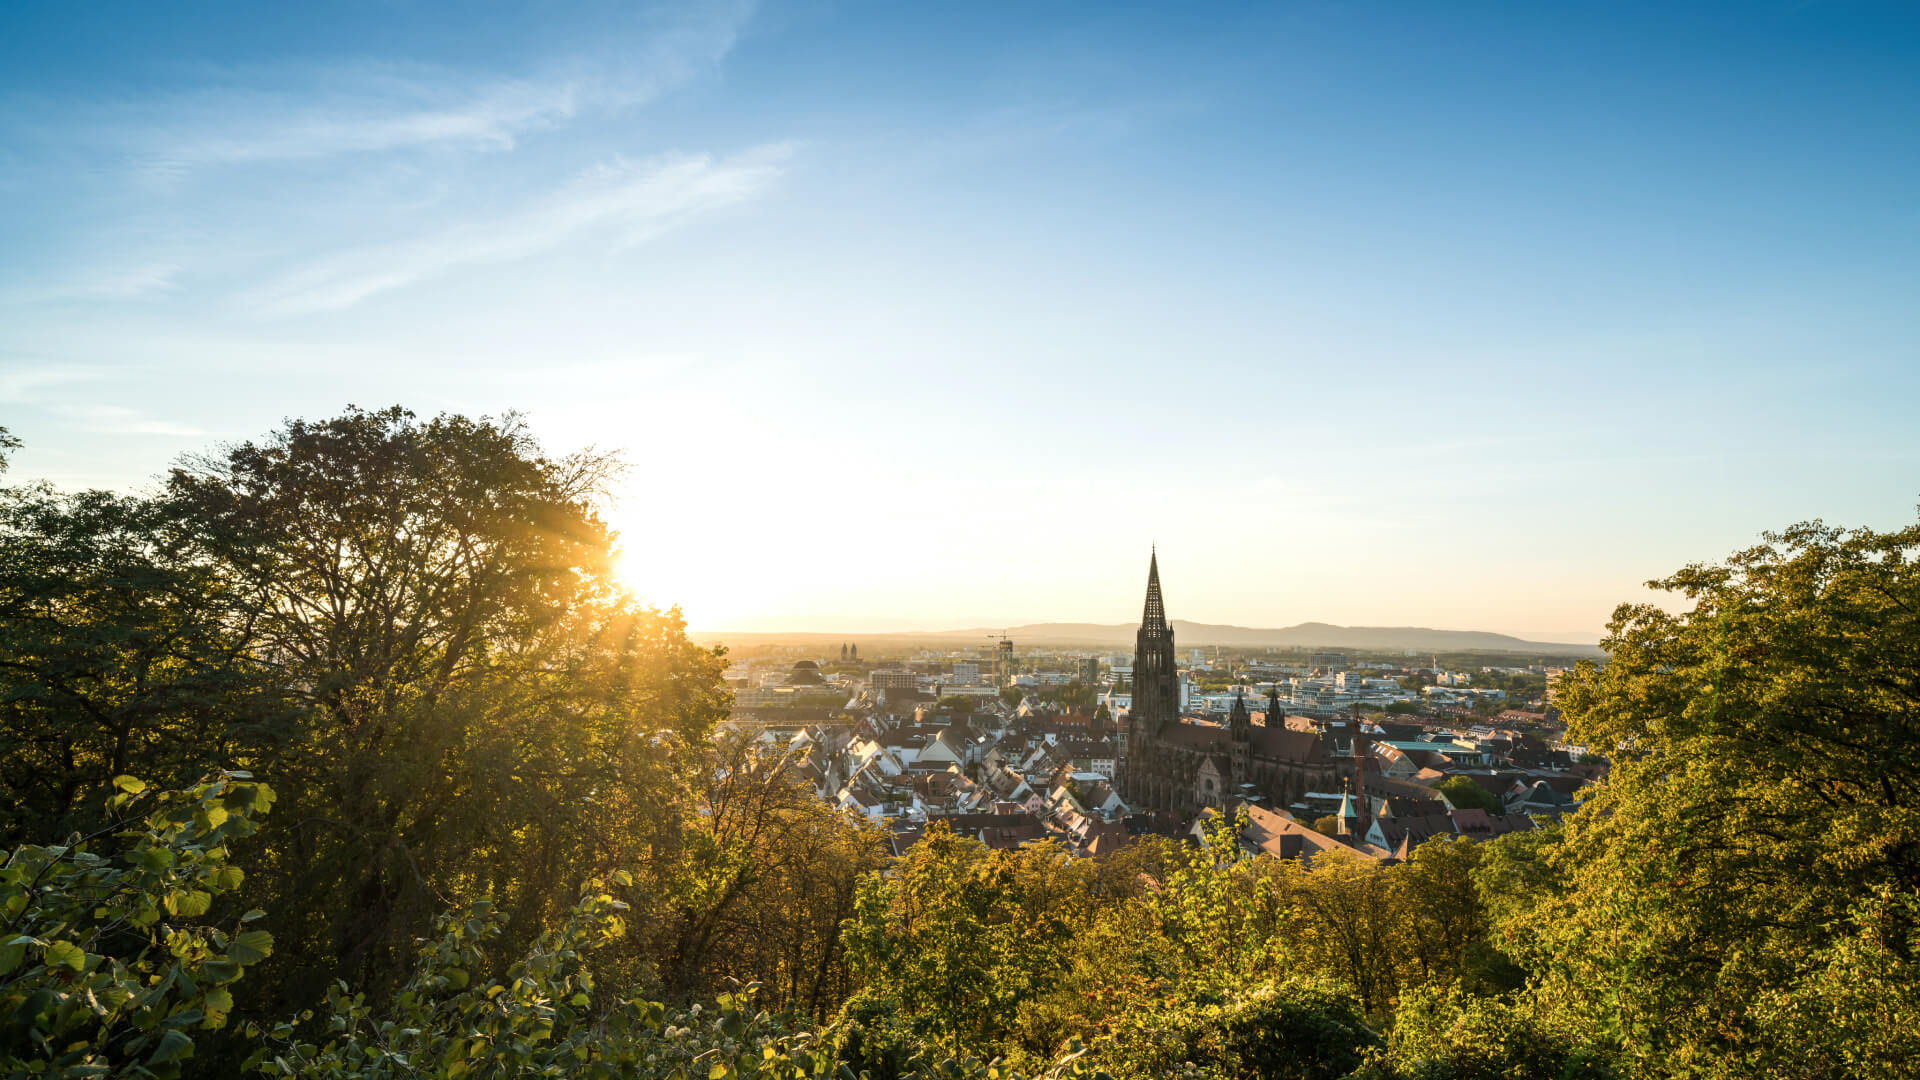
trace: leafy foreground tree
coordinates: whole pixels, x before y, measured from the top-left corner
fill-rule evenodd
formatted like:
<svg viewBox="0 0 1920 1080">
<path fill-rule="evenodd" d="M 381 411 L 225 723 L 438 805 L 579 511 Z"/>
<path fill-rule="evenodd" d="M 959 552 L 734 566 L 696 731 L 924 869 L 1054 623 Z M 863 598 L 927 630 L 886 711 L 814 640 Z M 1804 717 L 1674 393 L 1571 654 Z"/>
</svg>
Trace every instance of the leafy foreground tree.
<svg viewBox="0 0 1920 1080">
<path fill-rule="evenodd" d="M 1654 585 L 1683 594 L 1693 606 L 1677 615 L 1650 605 L 1623 605 L 1612 620 L 1605 668 L 1585 663 L 1563 688 L 1571 738 L 1610 755 L 1614 766 L 1605 787 L 1557 832 L 1502 839 L 1484 869 L 1496 943 L 1529 971 L 1531 997 L 1546 1020 L 1620 1049 L 1633 1075 L 1831 1077 L 1920 1076 L 1920 565 L 1920 525 L 1894 532 L 1844 531 L 1814 523 L 1795 527 L 1719 565 L 1694 565 Z"/>
<path fill-rule="evenodd" d="M 35 486 L 0 489 L 0 845 L 98 829 L 114 777 L 133 774 L 161 787 L 183 787 L 214 769 L 237 767 L 286 733 L 293 718 L 267 664 L 251 655 L 245 627 L 253 621 L 252 602 L 215 565 L 197 554 L 195 525 L 166 502 L 97 491 L 68 495 Z"/>
<path fill-rule="evenodd" d="M 249 969 L 272 953 L 273 939 L 267 932 L 247 928 L 262 912 L 214 912 L 245 880 L 241 870 L 229 862 L 229 846 L 253 834 L 273 800 L 272 790 L 241 774 L 229 774 L 179 792 L 155 793 L 134 778 L 120 777 L 109 809 L 115 823 L 63 845 L 15 847 L 0 867 L 0 1019 L 0 1073 L 57 1077 L 173 1077 L 195 1052 L 197 1033 L 223 1027 L 235 1005 L 233 987 Z"/>
<path fill-rule="evenodd" d="M 502 915 L 487 902 L 477 903 L 466 915 L 441 918 L 438 938 L 422 948 L 414 975 L 385 1011 L 376 1011 L 342 982 L 328 993 L 325 1042 L 304 1042 L 299 1020 L 252 1032 L 266 1043 L 249 1063 L 266 1076 L 364 1080 L 427 1076 L 448 1080 L 549 1076 L 608 1078 L 634 1077 L 789 1080 L 827 1076 L 852 1080 L 858 1075 L 843 1060 L 837 1030 L 795 1031 L 765 1011 L 756 1011 L 757 983 L 720 995 L 711 1011 L 698 1004 L 670 1011 L 660 1004 L 607 993 L 592 972 L 593 955 L 624 936 L 627 906 L 606 890 L 634 885 L 623 873 L 590 882 L 561 928 L 543 937 L 497 981 L 474 976 L 490 966 L 484 947 L 501 937 Z M 965 1057 L 916 1062 L 903 1076 L 931 1080 L 1020 1080 L 1023 1074 Z M 1097 1077 L 1072 1050 L 1040 1076 L 1057 1080 Z"/>
<path fill-rule="evenodd" d="M 579 882 L 639 853 L 675 848 L 687 781 L 701 770 L 706 735 L 727 707 L 717 654 L 689 644 L 677 615 L 636 608 L 611 579 L 614 538 L 596 509 L 618 464 L 604 455 L 547 456 L 520 421 L 443 416 L 424 421 L 395 409 L 290 423 L 269 437 L 186 463 L 172 473 L 164 499 L 197 526 L 203 554 L 233 589 L 251 598 L 249 653 L 271 666 L 299 709 L 299 722 L 252 766 L 275 783 L 287 805 L 259 869 L 273 891 L 266 904 L 286 946 L 283 1006 L 314 1001 L 331 975 L 353 978 L 381 994 L 404 980 L 413 941 L 447 905 L 490 895 L 510 914 L 506 935 L 522 948 L 564 916 Z"/>
<path fill-rule="evenodd" d="M 1399 1003 L 1386 1051 L 1374 1054 L 1352 1074 L 1352 1080 L 1615 1080 L 1620 1074 L 1610 1051 L 1594 1047 L 1579 1033 L 1554 1027 L 1525 1005 L 1507 997 L 1473 995 L 1454 987 L 1430 985 L 1414 990 Z"/>
<path fill-rule="evenodd" d="M 613 539 L 596 512 L 606 458 L 547 458 L 518 422 L 352 411 L 186 464 L 154 499 L 0 488 L 0 844 L 11 845 L 0 881 L 0 1070 L 41 1075 L 236 1075 L 246 1057 L 273 1074 L 344 1076 L 768 1075 L 964 1076 L 1102 1068 L 1117 1076 L 1483 1078 L 1920 1076 L 1920 830 L 1914 737 L 1920 720 L 1920 527 L 1889 535 L 1802 526 L 1718 567 L 1692 567 L 1669 580 L 1694 609 L 1621 608 L 1605 668 L 1586 667 L 1564 687 L 1574 736 L 1615 761 L 1609 783 L 1561 826 L 1478 844 L 1432 842 L 1389 868 L 1327 854 L 1310 867 L 1249 854 L 1224 818 L 1200 847 L 1141 844 L 1100 860 L 1071 859 L 1049 844 L 1007 853 L 939 833 L 885 868 L 876 834 L 819 804 L 779 759 L 710 739 L 727 706 L 718 653 L 689 643 L 676 613 L 635 607 L 608 578 Z M 150 793 L 123 773 L 145 770 L 172 794 Z M 249 875 L 226 861 L 244 836 Z M 645 900 L 629 927 L 619 897 Z"/>
<path fill-rule="evenodd" d="M 680 849 L 699 832 L 692 785 L 708 772 L 708 733 L 727 708 L 719 653 L 689 643 L 678 614 L 637 607 L 610 577 L 615 538 L 596 510 L 617 464 L 603 455 L 547 456 L 517 419 L 418 418 L 395 408 L 307 422 L 181 464 L 158 496 L 62 495 L 41 486 L 0 490 L 0 844 L 95 830 L 112 777 L 132 772 L 175 787 L 213 770 L 245 769 L 273 784 L 284 805 L 261 837 L 251 890 L 279 939 L 258 1004 L 274 1013 L 315 1004 L 333 977 L 350 977 L 380 997 L 405 980 L 414 941 L 448 905 L 490 895 L 510 914 L 505 934 L 520 949 L 564 919 L 581 880 L 623 864 L 643 873 L 682 862 Z"/>
<path fill-rule="evenodd" d="M 868 990 L 852 1008 L 873 1017 L 875 1008 L 913 1019 L 913 1033 L 949 1047 L 998 1045 L 1018 1027 L 1021 1005 L 1043 997 L 1055 987 L 1065 971 L 1062 958 L 1078 917 L 1088 912 L 1086 885 L 1088 868 L 1071 860 L 1064 850 L 1049 844 L 1000 853 L 937 824 L 886 873 L 864 878 L 846 934 L 849 964 Z"/>
<path fill-rule="evenodd" d="M 1537 1018 L 1513 992 L 1519 973 L 1486 942 L 1487 914 L 1475 881 L 1492 847 L 1464 841 L 1426 843 L 1406 863 L 1388 867 L 1332 853 L 1309 866 L 1247 852 L 1236 835 L 1246 822 L 1215 814 L 1201 846 L 1139 844 L 1107 859 L 1075 860 L 1049 845 L 1000 852 L 936 827 L 886 873 L 866 879 L 847 936 L 850 961 L 863 984 L 839 1018 L 842 1056 L 880 1078 L 904 1075 L 927 1046 L 976 1049 L 1021 1064 L 1046 1064 L 1072 1037 L 1086 1046 L 1086 1061 L 1122 1080 L 1239 1080 L 1257 1077 L 1474 1078 L 1595 1080 L 1609 1075 L 1610 1059 L 1568 1030 Z"/>
<path fill-rule="evenodd" d="M 1359 1067 L 1380 1039 L 1366 1024 L 1356 999 L 1342 986 L 1306 978 L 1252 985 L 1225 995 L 1203 995 L 1163 1009 L 1131 1014 L 1120 1021 L 1106 1044 L 1098 1049 L 1100 1059 L 1122 1080 L 1152 1080 L 1163 1077 L 1219 1078 L 1270 1077 L 1297 1080 L 1340 1080 Z"/>
<path fill-rule="evenodd" d="M 611 950 L 658 976 L 658 989 L 674 1001 L 707 999 L 744 982 L 761 984 L 760 1001 L 780 1011 L 826 1020 L 854 988 L 843 954 L 841 926 L 852 914 L 862 877 L 885 866 L 884 832 L 862 819 L 841 813 L 794 776 L 788 756 L 762 753 L 752 739 L 719 739 L 705 779 L 688 793 L 676 849 L 648 862 L 639 873 L 650 903 L 647 920 Z"/>
<path fill-rule="evenodd" d="M 55 847 L 23 846 L 9 852 L 0 873 L 0 902 L 9 935 L 0 949 L 0 1069 L 8 1075 L 54 1077 L 175 1077 L 191 1071 L 198 1033 L 226 1026 L 247 971 L 273 951 L 271 934 L 245 928 L 263 913 L 213 914 L 246 879 L 229 860 L 229 845 L 254 835 L 274 796 L 269 788 L 233 773 L 178 792 L 155 793 L 135 778 L 120 777 L 110 807 L 120 823 L 109 831 Z M 420 946 L 412 976 L 388 1003 L 377 1005 L 342 981 L 330 988 L 323 1007 L 273 1025 L 245 1025 L 257 1048 L 244 1067 L 264 1075 L 366 1080 L 390 1078 L 627 1077 L 790 1079 L 857 1076 L 842 1062 L 836 1030 L 795 1031 L 754 1005 L 757 985 L 720 996 L 713 1010 L 697 1005 L 670 1011 L 660 1003 L 624 997 L 595 974 L 593 961 L 625 935 L 627 906 L 610 891 L 638 886 L 629 874 L 589 881 L 565 919 L 519 959 L 501 968 L 490 951 L 504 940 L 508 916 L 486 899 L 438 920 L 435 936 Z M 970 1058 L 918 1055 L 907 1076 L 929 1080 L 1019 1080 L 1021 1074 Z M 1095 1076 L 1071 1050 L 1040 1075 L 1056 1080 Z M 91 850 L 109 838 L 118 842 L 111 857 Z"/>
<path fill-rule="evenodd" d="M 258 1021 L 316 1006 L 343 977 L 382 1006 L 409 977 L 415 946 L 442 911 L 487 899 L 504 915 L 498 952 L 516 956 L 565 921 L 582 882 L 625 867 L 654 902 L 649 920 L 598 955 L 606 974 L 630 994 L 706 1000 L 735 982 L 763 982 L 772 1007 L 827 1018 L 852 989 L 838 939 L 859 876 L 881 863 L 879 836 L 818 802 L 784 763 L 713 745 L 709 736 L 728 706 L 720 653 L 689 642 L 678 614 L 637 606 L 610 576 L 616 541 L 597 510 L 618 464 L 603 455 L 548 456 L 520 422 L 352 409 L 184 462 L 158 495 L 62 494 L 42 485 L 0 488 L 0 845 L 28 844 L 117 824 L 103 809 L 115 776 L 137 773 L 159 788 L 187 786 L 211 770 L 245 770 L 273 784 L 282 807 L 255 838 L 247 892 L 279 943 L 237 1007 Z M 233 1066 L 244 1054 L 224 1032 L 199 1039 L 196 1062 Z"/>
</svg>

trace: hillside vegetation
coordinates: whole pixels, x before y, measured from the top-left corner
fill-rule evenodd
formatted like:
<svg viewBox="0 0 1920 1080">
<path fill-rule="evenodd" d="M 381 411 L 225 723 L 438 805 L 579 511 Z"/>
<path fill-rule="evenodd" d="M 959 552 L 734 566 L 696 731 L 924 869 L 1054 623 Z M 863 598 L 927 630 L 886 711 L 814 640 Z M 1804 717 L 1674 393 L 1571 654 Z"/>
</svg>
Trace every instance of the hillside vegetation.
<svg viewBox="0 0 1920 1080">
<path fill-rule="evenodd" d="M 1103 859 L 1074 859 L 1049 844 L 997 852 L 937 828 L 895 861 L 874 829 L 824 806 L 774 757 L 711 737 L 728 707 L 722 652 L 690 643 L 678 613 L 635 606 L 609 574 L 616 540 L 597 512 L 617 462 L 595 455 L 549 456 L 519 423 L 390 410 L 304 422 L 181 464 L 152 495 L 0 488 L 0 1069 L 17 1076 L 580 1077 L 1166 1077 L 1463 1078 L 1871 1077 L 1920 1075 L 1920 610 L 1920 525 L 1889 534 L 1801 524 L 1719 564 L 1692 566 L 1657 584 L 1685 598 L 1685 612 L 1626 605 L 1614 613 L 1604 666 L 1585 662 L 1561 689 L 1572 740 L 1617 753 L 1608 783 L 1562 824 L 1485 843 L 1432 841 L 1385 869 L 1334 856 L 1308 866 L 1244 854 L 1229 821 L 1216 819 L 1207 846 L 1142 841 Z M 668 509 L 651 528 L 694 527 Z"/>
</svg>

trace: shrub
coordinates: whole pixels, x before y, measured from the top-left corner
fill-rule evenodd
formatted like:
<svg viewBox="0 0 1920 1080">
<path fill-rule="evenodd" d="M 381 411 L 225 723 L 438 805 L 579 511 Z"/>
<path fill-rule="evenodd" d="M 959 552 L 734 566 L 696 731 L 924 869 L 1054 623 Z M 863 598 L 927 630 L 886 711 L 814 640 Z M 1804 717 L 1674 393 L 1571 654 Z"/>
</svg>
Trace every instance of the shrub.
<svg viewBox="0 0 1920 1080">
<path fill-rule="evenodd" d="M 227 773 L 179 792 L 151 792 L 137 779 L 118 776 L 108 805 L 116 824 L 63 845 L 22 846 L 8 853 L 0 870 L 0 1015 L 11 1021 L 0 1032 L 0 1073 L 52 1077 L 176 1076 L 195 1049 L 193 1032 L 222 1028 L 235 1004 L 230 987 L 273 949 L 270 934 L 242 928 L 262 914 L 258 910 L 213 918 L 215 899 L 240 887 L 244 874 L 228 862 L 229 844 L 252 833 L 273 800 L 272 790 L 242 773 Z M 117 851 L 107 856 L 94 850 L 117 840 Z"/>
<path fill-rule="evenodd" d="M 1319 980 L 1297 980 L 1262 985 L 1214 1002 L 1190 1001 L 1130 1017 L 1104 1045 L 1096 1046 L 1091 1058 L 1121 1080 L 1138 1080 L 1174 1076 L 1226 1080 L 1255 1077 L 1294 1080 L 1338 1080 L 1360 1065 L 1368 1051 L 1379 1047 L 1380 1039 L 1364 1022 L 1358 1001 L 1343 988 Z"/>
<path fill-rule="evenodd" d="M 1355 1074 L 1355 1080 L 1612 1080 L 1619 1075 L 1609 1055 L 1539 1018 L 1529 1007 L 1501 998 L 1475 997 L 1451 988 L 1425 988 L 1411 992 L 1401 1003 L 1385 1055 L 1377 1055 Z"/>
</svg>

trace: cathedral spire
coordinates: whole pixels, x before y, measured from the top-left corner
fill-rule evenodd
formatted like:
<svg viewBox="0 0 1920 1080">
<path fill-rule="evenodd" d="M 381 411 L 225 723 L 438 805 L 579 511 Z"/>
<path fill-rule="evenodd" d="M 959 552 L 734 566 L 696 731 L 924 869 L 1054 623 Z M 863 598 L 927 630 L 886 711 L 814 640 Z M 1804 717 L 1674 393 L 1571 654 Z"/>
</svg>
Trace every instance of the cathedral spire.
<svg viewBox="0 0 1920 1080">
<path fill-rule="evenodd" d="M 1150 566 L 1143 618 L 1143 628 L 1160 629 L 1166 628 L 1165 612 L 1157 566 L 1157 545 L 1150 556 Z"/>
<path fill-rule="evenodd" d="M 1181 709 L 1178 672 L 1174 652 L 1174 634 L 1167 620 L 1162 597 L 1155 551 L 1151 558 L 1143 621 L 1136 636 L 1133 690 L 1130 711 L 1133 729 L 1155 737 L 1165 725 L 1178 723 Z"/>
</svg>

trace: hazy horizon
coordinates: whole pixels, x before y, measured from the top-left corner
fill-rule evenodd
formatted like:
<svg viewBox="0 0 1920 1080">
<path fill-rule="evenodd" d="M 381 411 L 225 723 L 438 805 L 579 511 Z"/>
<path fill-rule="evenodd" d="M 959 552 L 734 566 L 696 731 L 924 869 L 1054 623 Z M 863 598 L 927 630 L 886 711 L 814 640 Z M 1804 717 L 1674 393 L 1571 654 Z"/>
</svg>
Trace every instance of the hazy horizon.
<svg viewBox="0 0 1920 1080">
<path fill-rule="evenodd" d="M 733 625 L 706 626 L 689 620 L 688 633 L 701 636 L 805 634 L 890 636 L 894 635 L 1003 630 L 1033 625 L 1081 625 L 1122 626 L 1138 624 L 1137 614 L 1131 619 L 1038 619 L 1012 623 L 983 619 L 897 619 L 856 616 L 816 616 L 788 614 L 741 620 Z M 1475 626 L 1418 626 L 1406 623 L 1367 624 L 1368 629 L 1413 629 L 1500 633 L 1537 643 L 1555 644 L 1594 645 L 1604 636 L 1601 632 L 1557 631 L 1517 633 L 1496 628 Z M 1219 623 L 1175 615 L 1173 622 L 1232 626 L 1249 629 L 1284 629 L 1295 625 L 1318 623 L 1346 627 L 1358 625 L 1323 619 L 1272 620 L 1249 623 Z"/>
<path fill-rule="evenodd" d="M 1171 612 L 1198 623 L 1460 627 L 1547 641 L 1589 641 L 1642 584 L 1806 518 L 1886 529 L 1912 522 L 1920 488 L 1920 259 L 1920 8 L 1890 4 L 1282 4 L 1183 9 L 1115 4 L 926 6 L 857 3 L 469 5 L 453 20 L 431 5 L 17 5 L 0 12 L 0 222 L 0 423 L 25 440 L 8 480 L 135 489 L 180 455 L 356 405 L 493 415 L 519 409 L 551 450 L 624 447 L 633 466 L 616 509 L 636 590 L 705 630 L 789 624 L 948 628 L 1136 619 L 1149 544 L 1160 545 Z"/>
</svg>

